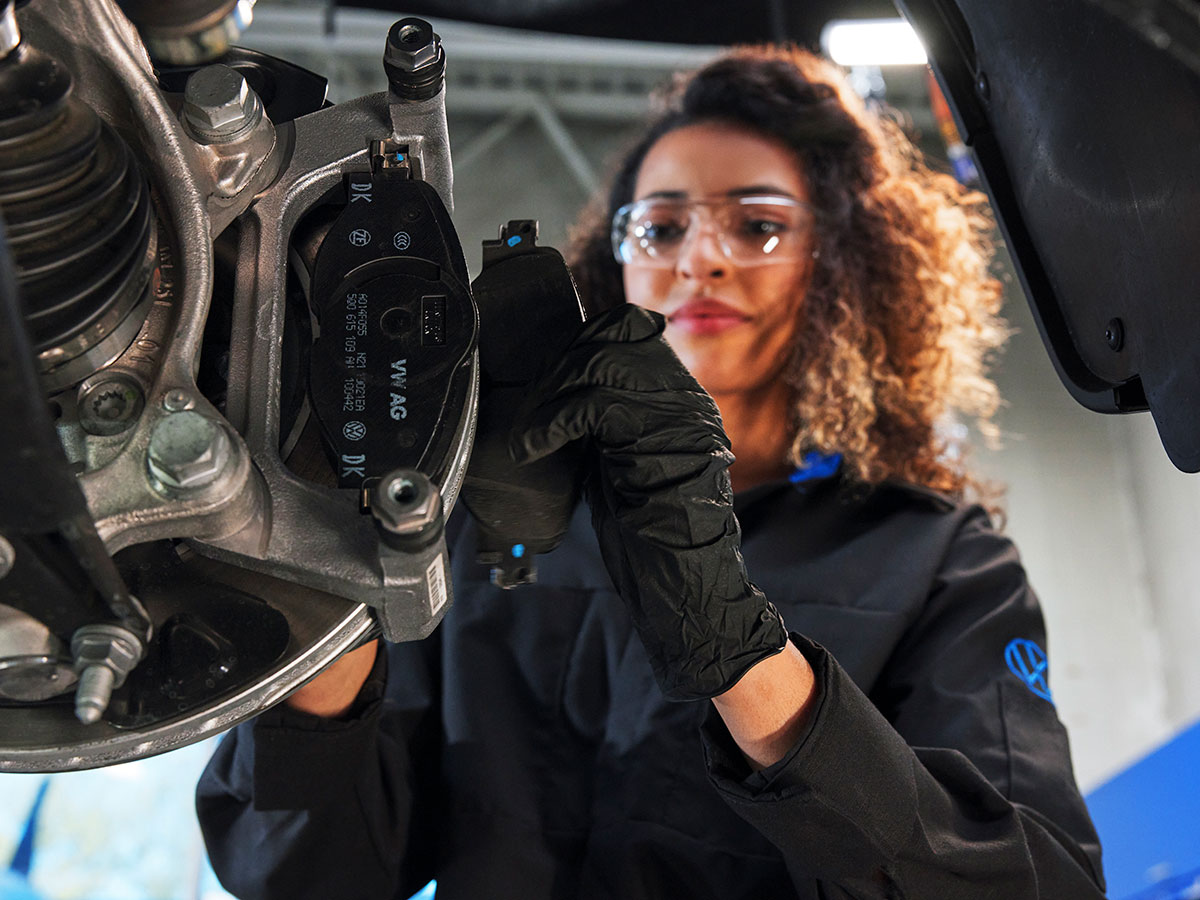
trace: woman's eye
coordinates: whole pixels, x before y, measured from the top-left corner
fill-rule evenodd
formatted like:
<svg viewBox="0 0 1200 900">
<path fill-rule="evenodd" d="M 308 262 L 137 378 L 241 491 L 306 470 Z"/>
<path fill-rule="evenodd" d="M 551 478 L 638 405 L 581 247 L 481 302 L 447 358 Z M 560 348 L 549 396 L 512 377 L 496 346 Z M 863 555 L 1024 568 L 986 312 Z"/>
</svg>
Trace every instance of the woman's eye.
<svg viewBox="0 0 1200 900">
<path fill-rule="evenodd" d="M 766 219 L 751 219 L 743 223 L 743 232 L 752 236 L 781 234 L 787 231 L 788 227 L 786 223 L 778 221 Z"/>
<path fill-rule="evenodd" d="M 642 227 L 642 237 L 648 240 L 660 242 L 679 240 L 687 228 L 676 222 L 647 222 Z"/>
</svg>

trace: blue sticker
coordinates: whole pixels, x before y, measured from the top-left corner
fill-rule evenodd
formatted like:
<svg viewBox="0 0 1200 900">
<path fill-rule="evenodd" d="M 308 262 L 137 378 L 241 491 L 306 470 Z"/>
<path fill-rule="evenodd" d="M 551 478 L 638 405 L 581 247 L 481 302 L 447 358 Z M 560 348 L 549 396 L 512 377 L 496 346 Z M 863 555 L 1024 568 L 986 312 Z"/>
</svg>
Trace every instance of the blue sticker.
<svg viewBox="0 0 1200 900">
<path fill-rule="evenodd" d="M 514 247 L 522 241 L 522 237 L 515 235 L 511 237 L 506 241 L 508 247 Z"/>
<path fill-rule="evenodd" d="M 1011 640 L 1005 649 L 1005 660 L 1011 671 L 1036 695 L 1052 703 L 1053 699 L 1048 684 L 1048 661 L 1045 652 L 1033 641 L 1021 638 Z"/>
<path fill-rule="evenodd" d="M 525 553 L 526 547 L 521 543 L 517 543 L 512 546 L 512 556 L 516 559 L 522 558 Z"/>
</svg>

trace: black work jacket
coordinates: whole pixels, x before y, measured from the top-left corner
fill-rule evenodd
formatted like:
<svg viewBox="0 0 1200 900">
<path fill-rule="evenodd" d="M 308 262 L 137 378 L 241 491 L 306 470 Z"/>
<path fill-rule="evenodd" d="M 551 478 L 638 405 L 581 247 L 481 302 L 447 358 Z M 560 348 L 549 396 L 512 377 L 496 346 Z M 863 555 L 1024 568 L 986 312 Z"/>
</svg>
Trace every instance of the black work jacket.
<svg viewBox="0 0 1200 900">
<path fill-rule="evenodd" d="M 561 548 L 541 559 L 538 584 L 510 592 L 494 589 L 473 558 L 471 523 L 461 528 L 453 549 L 455 604 L 433 638 L 389 647 L 347 721 L 330 722 L 277 707 L 226 736 L 198 786 L 198 811 L 213 864 L 225 886 L 243 898 L 403 898 L 436 877 L 438 900 L 708 898 L 1090 899 L 1102 897 L 1099 845 L 1071 772 L 1066 735 L 1046 694 L 1043 617 L 1010 541 L 994 532 L 984 512 L 918 489 L 890 484 L 856 496 L 834 478 L 797 486 L 779 482 L 736 496 L 748 571 L 781 613 L 816 673 L 820 697 L 808 731 L 783 760 L 765 772 L 750 773 L 709 702 L 667 703 L 657 689 L 645 653 L 605 572 L 583 508 Z"/>
</svg>

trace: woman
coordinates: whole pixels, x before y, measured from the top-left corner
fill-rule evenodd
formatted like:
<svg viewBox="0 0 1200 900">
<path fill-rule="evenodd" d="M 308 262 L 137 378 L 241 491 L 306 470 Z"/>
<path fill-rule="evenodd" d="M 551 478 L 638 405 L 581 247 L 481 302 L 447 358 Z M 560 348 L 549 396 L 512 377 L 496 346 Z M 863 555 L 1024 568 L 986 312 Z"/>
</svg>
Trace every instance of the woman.
<svg viewBox="0 0 1200 900">
<path fill-rule="evenodd" d="M 1065 739 L 1045 686 L 1041 614 L 1011 546 L 963 496 L 972 484 L 945 426 L 953 412 L 988 418 L 997 400 L 981 361 L 1002 338 L 975 199 L 912 162 L 901 137 L 865 113 L 833 70 L 802 52 L 746 49 L 715 62 L 675 87 L 663 112 L 621 166 L 604 211 L 585 222 L 574 254 L 581 290 L 598 315 L 535 389 L 514 430 L 513 453 L 528 460 L 580 439 L 591 449 L 590 520 L 581 512 L 561 548 L 543 558 L 537 586 L 508 594 L 494 590 L 470 560 L 473 527 L 463 522 L 454 543 L 456 604 L 431 640 L 357 652 L 223 743 L 199 788 L 199 813 L 220 878 L 240 896 L 403 897 L 436 876 L 439 897 L 1101 898 L 1098 844 L 1072 777 Z"/>
</svg>

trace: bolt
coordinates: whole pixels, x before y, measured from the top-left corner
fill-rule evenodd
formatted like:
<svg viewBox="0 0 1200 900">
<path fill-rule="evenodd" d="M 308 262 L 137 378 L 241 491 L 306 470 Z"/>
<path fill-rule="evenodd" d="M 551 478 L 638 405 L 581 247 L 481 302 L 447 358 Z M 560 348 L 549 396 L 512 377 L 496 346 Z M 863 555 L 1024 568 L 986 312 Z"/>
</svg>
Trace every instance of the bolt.
<svg viewBox="0 0 1200 900">
<path fill-rule="evenodd" d="M 1105 330 L 1105 340 L 1110 349 L 1115 352 L 1119 351 L 1123 348 L 1124 340 L 1124 329 L 1122 320 L 1119 318 L 1113 318 L 1108 323 Z"/>
<path fill-rule="evenodd" d="M 91 724 L 99 720 L 109 703 L 115 684 L 115 675 L 112 669 L 102 665 L 93 665 L 84 669 L 76 689 L 75 710 L 77 718 L 84 724 Z"/>
<path fill-rule="evenodd" d="M 164 487 L 177 489 L 195 489 L 211 484 L 225 468 L 231 455 L 230 440 L 220 424 L 195 411 L 185 410 L 169 414 L 157 422 L 151 435 L 147 456 L 147 463 L 150 474 Z"/>
<path fill-rule="evenodd" d="M 164 409 L 171 412 L 179 412 L 193 408 L 194 402 L 190 394 L 185 390 L 177 388 L 169 391 L 165 394 L 162 403 Z"/>
<path fill-rule="evenodd" d="M 98 379 L 85 381 L 78 392 L 77 407 L 81 426 L 88 432 L 95 435 L 114 435 L 123 432 L 134 424 L 144 408 L 144 396 L 140 385 L 132 377 L 113 374 Z"/>
<path fill-rule="evenodd" d="M 11 570 L 15 562 L 15 549 L 8 539 L 0 535 L 0 579 L 4 578 Z"/>
<path fill-rule="evenodd" d="M 95 624 L 80 627 L 72 637 L 71 649 L 76 671 L 80 673 L 80 679 L 76 689 L 75 702 L 76 717 L 84 724 L 96 723 L 107 708 L 113 690 L 121 686 L 127 676 L 143 657 L 143 643 L 132 633 L 116 625 Z"/>
<path fill-rule="evenodd" d="M 191 75 L 185 86 L 183 116 L 188 127 L 199 142 L 207 144 L 226 143 L 235 140 L 254 128 L 263 117 L 262 105 L 257 95 L 238 71 L 226 65 L 217 64 L 204 67 Z"/>
<path fill-rule="evenodd" d="M 986 102 L 990 100 L 990 83 L 985 73 L 981 72 L 976 76 L 976 90 L 980 97 Z"/>
<path fill-rule="evenodd" d="M 439 521 L 442 512 L 440 493 L 430 478 L 415 470 L 397 469 L 377 481 L 371 492 L 371 510 L 383 528 L 393 534 L 408 537 L 420 536 Z"/>
<path fill-rule="evenodd" d="M 393 24 L 388 33 L 383 60 L 392 94 L 397 98 L 414 101 L 427 100 L 437 95 L 444 83 L 445 55 L 438 35 L 434 33 L 430 22 L 410 16 Z"/>
<path fill-rule="evenodd" d="M 437 63 L 441 50 L 439 37 L 433 32 L 430 23 L 416 17 L 409 17 L 395 22 L 388 33 L 384 58 L 385 64 L 391 64 L 410 73 Z"/>
</svg>

